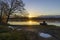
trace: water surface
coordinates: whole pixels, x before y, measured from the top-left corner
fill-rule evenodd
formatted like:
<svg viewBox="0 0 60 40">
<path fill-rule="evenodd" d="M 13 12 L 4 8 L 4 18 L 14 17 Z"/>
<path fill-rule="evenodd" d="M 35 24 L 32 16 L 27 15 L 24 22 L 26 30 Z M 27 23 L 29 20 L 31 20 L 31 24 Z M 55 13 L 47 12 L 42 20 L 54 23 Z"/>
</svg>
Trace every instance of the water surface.
<svg viewBox="0 0 60 40">
<path fill-rule="evenodd" d="M 29 21 L 25 22 L 8 22 L 9 24 L 16 25 L 40 25 L 41 22 Z M 53 25 L 60 26 L 60 22 L 47 22 L 48 25 Z"/>
</svg>

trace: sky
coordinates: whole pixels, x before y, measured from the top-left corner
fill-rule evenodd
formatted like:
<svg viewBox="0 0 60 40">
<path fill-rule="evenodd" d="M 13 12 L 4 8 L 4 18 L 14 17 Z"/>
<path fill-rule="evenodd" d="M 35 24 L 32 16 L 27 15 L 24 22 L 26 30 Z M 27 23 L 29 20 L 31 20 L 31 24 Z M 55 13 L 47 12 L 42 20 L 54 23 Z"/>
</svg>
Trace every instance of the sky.
<svg viewBox="0 0 60 40">
<path fill-rule="evenodd" d="M 29 15 L 34 16 L 47 15 L 60 15 L 60 0 L 21 0 L 23 1 L 25 5 L 25 9 L 28 11 Z"/>
</svg>

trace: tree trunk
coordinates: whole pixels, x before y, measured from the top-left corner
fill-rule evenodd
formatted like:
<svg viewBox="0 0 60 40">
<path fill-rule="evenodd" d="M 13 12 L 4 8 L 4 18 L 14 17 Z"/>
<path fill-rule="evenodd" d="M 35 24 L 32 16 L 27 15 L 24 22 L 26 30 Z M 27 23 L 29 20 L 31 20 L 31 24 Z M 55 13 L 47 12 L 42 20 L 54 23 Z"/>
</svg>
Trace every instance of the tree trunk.
<svg viewBox="0 0 60 40">
<path fill-rule="evenodd" d="M 0 17 L 0 25 L 1 23 L 1 15 Z"/>
<path fill-rule="evenodd" d="M 8 23 L 10 15 L 8 15 L 6 23 Z"/>
<path fill-rule="evenodd" d="M 6 24 L 7 18 L 7 17 L 8 16 L 4 15 L 3 14 L 1 22 L 2 24 Z"/>
<path fill-rule="evenodd" d="M 11 13 L 9 11 L 9 15 L 8 15 L 6 23 L 8 23 L 9 19 Z"/>
</svg>

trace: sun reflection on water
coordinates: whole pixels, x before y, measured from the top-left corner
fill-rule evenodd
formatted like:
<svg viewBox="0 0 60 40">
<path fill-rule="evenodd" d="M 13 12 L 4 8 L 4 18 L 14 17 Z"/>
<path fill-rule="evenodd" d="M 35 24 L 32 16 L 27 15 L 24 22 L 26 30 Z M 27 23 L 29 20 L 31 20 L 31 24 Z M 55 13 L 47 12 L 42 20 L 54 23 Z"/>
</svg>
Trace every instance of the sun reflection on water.
<svg viewBox="0 0 60 40">
<path fill-rule="evenodd" d="M 28 23 L 28 25 L 39 25 L 39 23 L 31 20 L 29 20 Z"/>
<path fill-rule="evenodd" d="M 33 21 L 29 20 L 31 21 L 28 21 L 29 24 L 32 25 Z"/>
<path fill-rule="evenodd" d="M 31 20 L 30 20 L 26 22 L 9 22 L 9 24 L 18 25 L 39 25 L 39 23 Z"/>
</svg>

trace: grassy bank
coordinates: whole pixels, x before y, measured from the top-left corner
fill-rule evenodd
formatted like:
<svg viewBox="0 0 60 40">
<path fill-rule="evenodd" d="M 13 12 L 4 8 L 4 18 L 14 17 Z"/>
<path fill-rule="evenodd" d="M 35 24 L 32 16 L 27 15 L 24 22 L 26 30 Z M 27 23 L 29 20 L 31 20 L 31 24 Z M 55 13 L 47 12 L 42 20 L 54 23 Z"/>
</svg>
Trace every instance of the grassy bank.
<svg viewBox="0 0 60 40">
<path fill-rule="evenodd" d="M 41 26 L 41 25 L 31 25 L 29 26 L 29 25 L 23 25 L 23 26 L 22 25 L 20 27 L 26 28 L 21 30 L 17 30 L 15 29 L 15 30 L 11 30 L 10 28 L 9 29 L 7 25 L 0 25 L 0 40 L 58 40 L 60 38 L 60 27 L 57 26 L 54 26 L 54 25 Z M 38 35 L 39 32 L 44 32 L 44 33 L 48 33 L 51 34 L 54 37 L 49 39 L 45 39 L 45 38 L 43 38 Z M 26 30 L 26 29 L 31 29 L 31 30 Z M 33 32 L 32 29 L 35 29 Z M 25 27 L 24 26 L 25 26 Z"/>
</svg>

